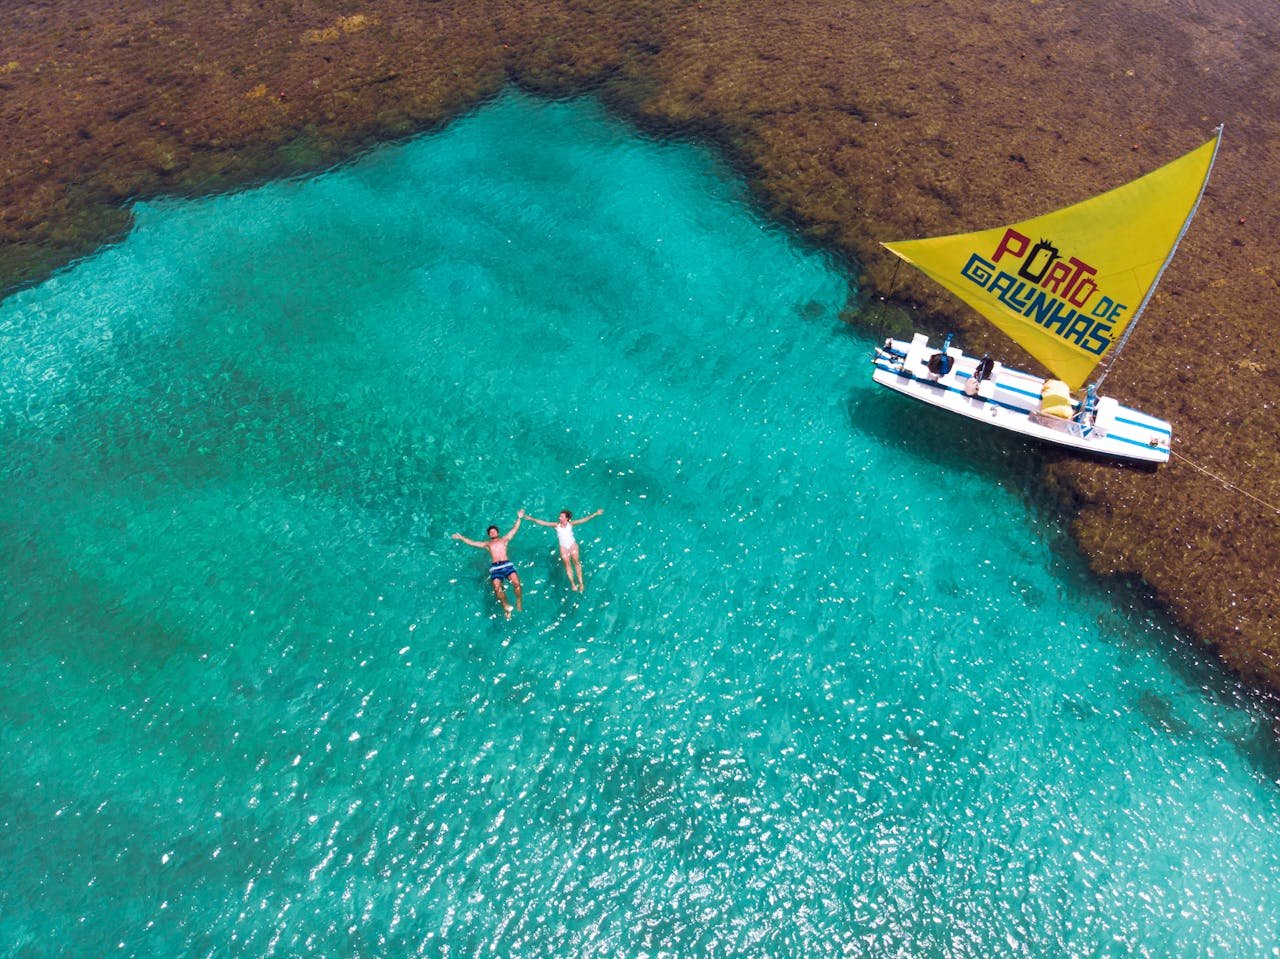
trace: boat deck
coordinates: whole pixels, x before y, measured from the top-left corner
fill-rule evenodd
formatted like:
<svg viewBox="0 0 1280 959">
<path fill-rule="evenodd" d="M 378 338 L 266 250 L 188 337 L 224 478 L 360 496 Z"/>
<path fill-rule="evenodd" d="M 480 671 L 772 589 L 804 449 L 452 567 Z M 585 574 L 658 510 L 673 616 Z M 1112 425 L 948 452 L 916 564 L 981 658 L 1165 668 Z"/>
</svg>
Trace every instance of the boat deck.
<svg viewBox="0 0 1280 959">
<path fill-rule="evenodd" d="M 889 340 L 875 352 L 873 380 L 883 386 L 950 412 L 1038 440 L 1102 456 L 1156 463 L 1168 462 L 1172 428 L 1168 422 L 1119 404 L 1116 400 L 1099 396 L 1092 415 L 1075 407 L 1075 415 L 1067 419 L 1041 412 L 1041 394 L 1045 379 L 996 363 L 989 377 L 971 385 L 980 359 L 950 347 L 951 369 L 940 375 L 930 372 L 929 359 L 941 351 L 931 348 L 925 335 L 916 333 L 911 342 Z"/>
</svg>

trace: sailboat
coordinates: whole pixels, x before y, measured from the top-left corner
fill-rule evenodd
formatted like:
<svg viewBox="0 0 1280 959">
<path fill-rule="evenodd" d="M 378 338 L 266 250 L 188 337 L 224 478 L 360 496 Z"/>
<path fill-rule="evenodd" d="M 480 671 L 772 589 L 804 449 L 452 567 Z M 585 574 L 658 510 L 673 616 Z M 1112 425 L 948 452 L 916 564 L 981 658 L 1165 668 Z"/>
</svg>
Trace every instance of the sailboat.
<svg viewBox="0 0 1280 959">
<path fill-rule="evenodd" d="M 890 338 L 874 352 L 873 381 L 917 400 L 1028 437 L 1104 457 L 1160 464 L 1170 459 L 1171 424 L 1099 394 L 1098 388 L 1131 334 L 1197 210 L 1223 134 L 1220 126 L 1212 140 L 1138 179 L 1080 203 L 1014 224 L 970 233 L 882 244 L 978 311 L 1053 374 L 1049 379 L 1011 368 L 988 356 L 967 356 L 947 339 L 935 350 L 924 333 L 916 333 L 909 342 Z"/>
</svg>

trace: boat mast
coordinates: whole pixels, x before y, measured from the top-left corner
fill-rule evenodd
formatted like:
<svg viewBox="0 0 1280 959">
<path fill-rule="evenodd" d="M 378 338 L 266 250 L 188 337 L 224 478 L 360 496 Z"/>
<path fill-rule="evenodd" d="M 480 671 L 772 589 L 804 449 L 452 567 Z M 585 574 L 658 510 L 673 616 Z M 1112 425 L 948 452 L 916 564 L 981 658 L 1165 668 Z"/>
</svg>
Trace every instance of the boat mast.
<svg viewBox="0 0 1280 959">
<path fill-rule="evenodd" d="M 1203 197 L 1221 140 L 1224 125 L 1220 124 L 1217 129 L 1213 152 L 1197 197 L 1186 218 L 1179 233 L 1160 268 L 1120 339 L 1103 365 L 1101 373 L 1088 389 L 1092 391 L 1100 387 L 1138 322 L 1183 237 L 1186 233 Z"/>
</svg>

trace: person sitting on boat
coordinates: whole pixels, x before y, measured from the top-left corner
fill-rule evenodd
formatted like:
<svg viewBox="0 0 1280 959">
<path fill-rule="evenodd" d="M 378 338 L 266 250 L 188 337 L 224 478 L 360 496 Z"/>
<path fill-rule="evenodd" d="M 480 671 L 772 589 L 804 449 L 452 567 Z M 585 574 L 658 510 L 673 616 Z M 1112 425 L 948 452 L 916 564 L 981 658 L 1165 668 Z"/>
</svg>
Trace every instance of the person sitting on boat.
<svg viewBox="0 0 1280 959">
<path fill-rule="evenodd" d="M 936 379 L 940 378 L 950 372 L 954 365 L 954 358 L 945 352 L 936 352 L 927 360 L 927 367 L 931 375 Z"/>
<path fill-rule="evenodd" d="M 991 376 L 994 368 L 994 361 L 990 359 L 989 355 L 985 355 L 976 366 L 974 371 L 964 385 L 964 393 L 971 397 L 977 395 L 980 384 Z"/>
<path fill-rule="evenodd" d="M 1092 426 L 1095 422 L 1097 410 L 1097 398 L 1095 385 L 1091 383 L 1087 386 L 1083 402 L 1079 403 L 1073 419 L 1085 426 Z"/>
<path fill-rule="evenodd" d="M 879 352 L 883 353 L 887 358 L 904 359 L 907 355 L 905 351 L 897 349 L 894 345 L 894 341 L 891 337 L 886 339 L 883 345 L 879 348 Z"/>
</svg>

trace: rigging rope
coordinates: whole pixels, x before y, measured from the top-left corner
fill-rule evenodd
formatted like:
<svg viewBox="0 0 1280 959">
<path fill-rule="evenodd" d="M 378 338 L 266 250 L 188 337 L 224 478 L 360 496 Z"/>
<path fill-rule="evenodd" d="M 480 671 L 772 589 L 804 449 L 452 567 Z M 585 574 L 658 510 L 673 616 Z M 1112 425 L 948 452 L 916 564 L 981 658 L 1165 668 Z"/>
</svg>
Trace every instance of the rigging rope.
<svg viewBox="0 0 1280 959">
<path fill-rule="evenodd" d="M 1240 493 L 1280 515 L 1280 508 L 1266 501 L 1206 469 L 1180 453 L 1170 449 L 1170 454 L 1200 472 L 1218 482 L 1225 487 Z"/>
</svg>

